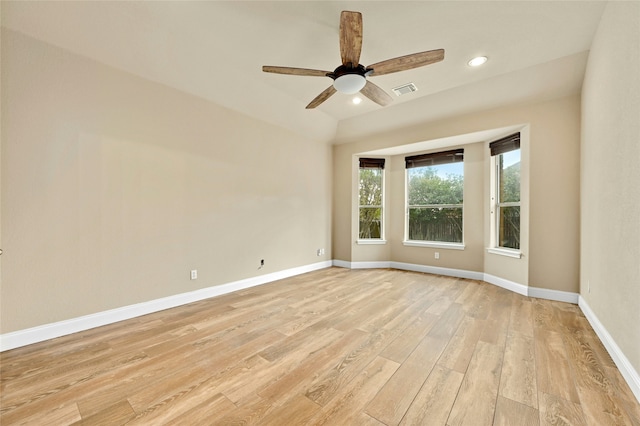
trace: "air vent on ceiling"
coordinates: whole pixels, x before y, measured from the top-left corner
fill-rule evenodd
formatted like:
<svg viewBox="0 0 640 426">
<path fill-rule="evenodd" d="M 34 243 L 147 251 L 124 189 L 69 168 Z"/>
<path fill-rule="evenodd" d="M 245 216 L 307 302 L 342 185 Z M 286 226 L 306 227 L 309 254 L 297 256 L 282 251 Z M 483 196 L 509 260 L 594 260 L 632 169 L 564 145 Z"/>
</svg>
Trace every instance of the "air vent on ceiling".
<svg viewBox="0 0 640 426">
<path fill-rule="evenodd" d="M 417 91 L 418 89 L 415 85 L 414 83 L 409 83 L 393 88 L 392 91 L 398 96 Z"/>
</svg>

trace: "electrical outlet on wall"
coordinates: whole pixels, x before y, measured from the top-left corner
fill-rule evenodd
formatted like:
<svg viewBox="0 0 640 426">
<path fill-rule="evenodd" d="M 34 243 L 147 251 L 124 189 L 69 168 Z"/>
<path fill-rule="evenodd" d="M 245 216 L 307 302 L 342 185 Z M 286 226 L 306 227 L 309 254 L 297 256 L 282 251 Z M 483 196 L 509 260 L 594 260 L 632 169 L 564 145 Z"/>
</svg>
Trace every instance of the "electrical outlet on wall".
<svg viewBox="0 0 640 426">
<path fill-rule="evenodd" d="M 440 258 L 439 252 L 435 252 L 434 256 L 436 260 Z"/>
<path fill-rule="evenodd" d="M 196 280 L 197 278 L 197 270 L 191 270 L 190 273 L 190 279 L 192 280 Z"/>
</svg>

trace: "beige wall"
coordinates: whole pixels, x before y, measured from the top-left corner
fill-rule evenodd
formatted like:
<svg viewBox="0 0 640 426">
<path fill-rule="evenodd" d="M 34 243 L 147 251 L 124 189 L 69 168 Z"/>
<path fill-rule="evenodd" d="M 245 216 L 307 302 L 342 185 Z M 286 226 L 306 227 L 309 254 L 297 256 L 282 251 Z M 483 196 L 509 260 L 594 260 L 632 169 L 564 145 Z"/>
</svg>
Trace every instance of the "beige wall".
<svg viewBox="0 0 640 426">
<path fill-rule="evenodd" d="M 1 333 L 5 333 L 269 273 L 331 259 L 331 148 L 169 88 L 108 67 L 10 31 L 2 32 L 2 219 Z M 198 280 L 190 281 L 189 270 L 198 269 Z M 316 249 L 326 248 L 325 256 L 316 257 Z M 260 258 L 266 261 L 265 269 L 258 270 Z"/>
<path fill-rule="evenodd" d="M 640 371 L 640 78 L 640 2 L 610 2 L 607 6 L 591 49 L 583 88 L 582 109 L 581 180 L 582 199 L 581 254 L 581 274 L 580 293 L 636 370 Z"/>
<path fill-rule="evenodd" d="M 363 261 L 384 260 L 483 272 L 524 285 L 577 293 L 579 282 L 579 168 L 580 98 L 576 95 L 540 103 L 495 109 L 411 127 L 392 133 L 379 135 L 351 143 L 334 146 L 334 225 L 333 244 L 335 259 L 347 261 Z M 390 204 L 388 208 L 391 222 L 387 228 L 389 258 L 381 259 L 379 250 L 370 258 L 370 247 L 355 244 L 358 223 L 353 220 L 353 203 L 357 189 L 353 179 L 354 156 L 364 152 L 511 126 L 521 126 L 523 136 L 522 148 L 523 164 L 523 211 L 522 259 L 516 259 L 485 253 L 489 243 L 489 158 L 486 140 L 465 147 L 465 251 L 402 246 L 404 214 L 404 169 L 401 156 L 392 157 L 387 172 Z M 440 251 L 440 260 L 434 260 L 434 251 Z"/>
</svg>

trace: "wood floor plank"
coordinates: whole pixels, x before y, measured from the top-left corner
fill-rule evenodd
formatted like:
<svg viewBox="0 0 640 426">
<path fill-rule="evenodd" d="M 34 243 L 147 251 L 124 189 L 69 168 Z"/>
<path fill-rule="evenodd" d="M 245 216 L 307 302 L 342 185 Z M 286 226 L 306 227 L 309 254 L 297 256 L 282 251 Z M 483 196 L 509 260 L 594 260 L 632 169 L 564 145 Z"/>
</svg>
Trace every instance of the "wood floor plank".
<svg viewBox="0 0 640 426">
<path fill-rule="evenodd" d="M 398 424 L 401 420 L 436 363 L 447 343 L 447 339 L 426 336 L 383 387 L 373 400 L 369 403 L 365 411 L 369 415 L 386 424 Z"/>
<path fill-rule="evenodd" d="M 640 425 L 640 405 L 633 397 L 633 393 L 620 372 L 615 366 L 605 366 L 604 371 L 606 372 L 612 386 L 614 395 L 617 397 L 616 399 L 621 406 L 625 409 L 629 417 L 631 418 L 634 425 Z"/>
<path fill-rule="evenodd" d="M 491 302 L 488 315 L 486 321 L 486 325 L 483 330 L 480 340 L 489 343 L 494 344 L 500 347 L 504 347 L 506 343 L 506 339 L 511 315 L 511 311 L 515 294 L 500 288 L 495 287 L 489 290 L 491 296 Z"/>
<path fill-rule="evenodd" d="M 403 425 L 445 425 L 465 374 L 447 368 L 440 365 L 436 365 L 408 409 L 400 424 Z"/>
<path fill-rule="evenodd" d="M 479 282 L 475 281 L 466 280 L 462 281 L 465 285 L 461 293 L 456 297 L 455 302 L 460 304 L 471 309 L 476 299 L 477 294 L 482 291 Z"/>
<path fill-rule="evenodd" d="M 535 336 L 536 371 L 538 391 L 557 396 L 571 402 L 578 403 L 580 402 L 572 372 L 569 364 L 568 357 L 561 334 L 554 331 L 549 331 L 547 327 L 536 329 Z"/>
<path fill-rule="evenodd" d="M 378 312 L 385 309 L 392 299 L 389 294 L 393 290 L 389 289 L 382 289 L 376 293 L 376 297 L 372 297 L 359 303 L 351 305 L 347 310 L 336 317 L 331 319 L 332 327 L 338 330 L 345 331 L 361 326 L 368 320 L 372 312 Z"/>
<path fill-rule="evenodd" d="M 584 315 L 577 306 L 559 302 L 552 301 L 548 303 L 553 310 L 555 322 L 555 326 L 565 334 L 593 335 L 593 329 Z"/>
<path fill-rule="evenodd" d="M 346 333 L 330 329 L 327 334 L 315 341 L 313 345 L 307 345 L 297 351 L 293 351 L 258 371 L 254 372 L 247 371 L 246 374 L 238 376 L 232 382 L 226 383 L 222 390 L 225 395 L 236 404 L 241 404 L 249 397 L 268 387 L 276 384 L 289 375 L 291 371 L 297 368 L 306 368 L 309 363 L 319 363 L 328 362 L 338 357 L 340 353 L 350 350 L 362 344 L 369 336 L 360 330 L 353 330 Z M 301 376 L 300 380 L 308 377 Z"/>
<path fill-rule="evenodd" d="M 577 387 L 582 408 L 587 418 L 593 419 L 600 424 L 619 424 L 623 425 L 632 424 L 632 419 L 626 410 L 618 400 L 615 387 L 606 373 L 606 367 L 602 364 L 588 339 L 580 335 L 562 335 L 567 349 L 572 370 L 575 374 Z"/>
<path fill-rule="evenodd" d="M 513 307 L 511 311 L 511 316 L 509 330 L 512 331 L 518 332 L 527 336 L 533 337 L 533 326 L 534 322 L 533 317 L 533 306 L 531 300 L 524 296 L 515 293 L 513 301 Z"/>
<path fill-rule="evenodd" d="M 396 371 L 400 364 L 378 356 L 374 361 L 369 364 L 357 377 L 341 390 L 331 402 L 324 407 L 325 408 L 309 421 L 308 425 L 343 424 L 360 424 L 359 420 L 366 405 L 372 400 L 382 387 Z"/>
<path fill-rule="evenodd" d="M 464 373 L 466 370 L 481 334 L 485 326 L 486 321 L 474 318 L 469 316 L 465 316 L 456 332 L 450 340 L 438 363 L 444 367 Z"/>
<path fill-rule="evenodd" d="M 173 364 L 166 361 L 176 357 L 185 351 L 189 350 L 189 346 L 176 348 L 139 367 L 135 372 L 129 371 L 120 372 L 115 381 L 115 385 L 100 387 L 101 392 L 91 391 L 89 395 L 84 395 L 80 404 L 82 408 L 95 410 L 110 401 L 116 400 L 122 394 L 132 395 L 128 398 L 137 412 L 150 406 L 163 405 L 165 400 L 173 398 L 175 394 L 183 392 L 184 388 L 188 389 L 207 377 L 212 376 L 231 368 L 267 345 L 284 337 L 274 330 L 265 334 L 259 333 L 255 335 L 253 339 L 240 345 L 229 342 L 219 343 L 206 349 L 200 349 L 194 348 L 190 354 L 188 363 Z M 114 378 L 105 377 L 106 381 Z"/>
<path fill-rule="evenodd" d="M 276 380 L 272 380 L 261 387 L 256 389 L 256 393 L 261 397 L 272 400 L 279 401 L 292 394 L 299 393 L 303 394 L 306 389 L 310 386 L 312 378 L 315 372 L 325 370 L 328 366 L 336 361 L 336 351 L 334 346 L 340 347 L 342 351 L 348 347 L 355 347 L 358 343 L 364 341 L 356 334 L 357 338 L 353 339 L 354 333 L 360 330 L 354 330 L 344 336 L 342 340 L 336 342 L 336 344 L 311 353 L 306 357 L 297 365 L 289 369 Z"/>
<path fill-rule="evenodd" d="M 555 309 L 553 305 L 547 301 L 540 299 L 534 299 L 531 301 L 532 305 L 532 312 L 535 329 L 562 333 L 563 331 L 560 326 L 559 320 L 556 316 Z"/>
<path fill-rule="evenodd" d="M 467 315 L 473 318 L 486 320 L 491 310 L 493 292 L 479 281 L 470 281 L 479 289 L 474 295 L 465 308 Z"/>
<path fill-rule="evenodd" d="M 321 407 L 304 396 L 299 394 L 292 397 L 284 403 L 278 406 L 267 414 L 260 422 L 261 425 L 268 426 L 297 425 L 302 425 L 307 424 L 312 417 L 319 411 Z"/>
<path fill-rule="evenodd" d="M 477 345 L 447 422 L 449 426 L 466 425 L 475 426 L 492 425 L 493 421 L 500 377 L 503 353 L 500 347 L 480 341 Z"/>
<path fill-rule="evenodd" d="M 467 280 L 459 280 L 455 278 L 442 277 L 439 287 L 441 288 L 441 292 L 435 300 L 427 310 L 428 313 L 439 315 L 448 310 L 449 308 L 455 301 L 468 285 Z"/>
<path fill-rule="evenodd" d="M 320 300 L 317 304 L 311 307 L 305 306 L 304 310 L 298 314 L 296 318 L 291 321 L 288 321 L 275 329 L 288 336 L 291 336 L 335 314 L 337 307 L 336 302 L 331 302 L 324 300 Z M 342 302 L 345 310 L 347 306 L 347 303 Z"/>
<path fill-rule="evenodd" d="M 319 376 L 311 385 L 308 389 L 305 394 L 309 399 L 320 405 L 326 405 L 330 400 L 336 396 L 341 388 L 359 374 L 365 366 L 375 359 L 384 347 L 398 335 L 392 330 L 383 330 L 370 334 L 369 337 L 356 348 L 350 351 L 336 362 L 333 367 Z"/>
<path fill-rule="evenodd" d="M 538 410 L 531 407 L 501 396 L 498 396 L 493 426 L 510 426 L 514 425 L 525 426 L 539 426 L 539 415 Z"/>
<path fill-rule="evenodd" d="M 400 322 L 390 322 L 391 326 L 380 329 L 370 335 L 369 339 L 356 349 L 343 358 L 329 371 L 317 379 L 305 394 L 313 401 L 321 405 L 325 405 L 330 399 L 334 397 L 337 390 L 346 383 L 351 380 L 385 348 L 393 341 L 407 328 L 408 324 Z M 446 320 L 456 318 L 455 322 L 457 325 L 457 319 L 461 314 L 461 309 L 458 305 L 451 308 L 452 313 L 444 319 Z M 443 330 L 438 332 L 444 334 L 452 325 L 448 324 L 440 327 Z M 437 322 L 443 321 L 442 318 Z"/>
<path fill-rule="evenodd" d="M 382 351 L 380 355 L 390 360 L 395 361 L 400 363 L 404 361 L 431 329 L 439 317 L 425 312 L 414 321 L 395 339 Z"/>
<path fill-rule="evenodd" d="M 331 328 L 326 328 L 322 326 L 313 326 L 309 328 L 308 333 L 297 333 L 286 337 L 266 347 L 258 353 L 260 356 L 270 362 L 275 361 L 302 348 L 307 348 L 312 351 L 318 344 L 322 345 L 325 337 L 328 337 L 327 341 L 331 341 L 330 336 L 336 337 L 344 334 Z"/>
<path fill-rule="evenodd" d="M 160 424 L 183 424 L 191 426 L 209 426 L 216 423 L 222 417 L 229 413 L 233 412 L 237 407 L 222 394 L 216 394 L 214 395 L 209 395 L 209 398 L 187 411 L 178 411 L 169 413 L 163 412 L 163 416 L 157 418 L 157 420 L 152 421 L 143 418 L 139 425 Z M 133 426 L 138 423 L 130 422 L 126 426 Z M 175 408 L 183 408 L 179 406 Z"/>
<path fill-rule="evenodd" d="M 640 425 L 640 405 L 577 305 L 525 297 L 483 282 L 391 269 L 351 270 L 331 267 L 194 303 L 0 353 L 0 425 L 81 424 L 304 424 L 389 426 L 399 424 L 456 425 L 527 424 L 556 425 Z"/>
<path fill-rule="evenodd" d="M 274 405 L 273 401 L 256 397 L 253 403 L 241 406 L 230 412 L 216 418 L 216 423 L 223 425 L 249 425 L 260 424 L 263 418 L 274 409 Z"/>
<path fill-rule="evenodd" d="M 540 426 L 547 426 L 566 425 L 581 426 L 586 425 L 580 405 L 557 396 L 545 393 L 546 392 L 539 392 L 539 408 Z"/>
<path fill-rule="evenodd" d="M 24 414 L 20 416 L 3 416 L 0 424 L 5 425 L 42 425 L 46 424 L 65 425 L 69 425 L 82 420 L 82 417 L 76 403 L 72 403 L 59 406 L 55 406 L 48 409 L 33 410 L 30 414 L 28 411 Z"/>
<path fill-rule="evenodd" d="M 354 416 L 354 420 L 352 424 L 362 426 L 387 426 L 375 419 L 365 413 L 360 413 Z M 344 424 L 342 423 L 335 423 L 338 425 Z"/>
<path fill-rule="evenodd" d="M 123 400 L 112 405 L 99 412 L 87 417 L 84 417 L 79 421 L 73 424 L 77 426 L 86 425 L 111 424 L 124 424 L 133 419 L 136 414 L 127 400 Z"/>
<path fill-rule="evenodd" d="M 386 325 L 396 318 L 407 309 L 406 301 L 402 300 L 389 300 L 382 309 L 378 310 L 378 314 L 374 317 L 368 312 L 364 313 L 366 320 L 360 323 L 357 328 L 369 333 L 373 333 Z M 420 303 L 414 303 L 418 310 L 423 310 Z"/>
<path fill-rule="evenodd" d="M 165 400 L 149 406 L 138 412 L 135 418 L 128 423 L 132 425 L 165 424 L 180 421 L 190 424 L 208 424 L 204 421 L 213 418 L 219 418 L 225 414 L 234 411 L 237 407 L 220 392 L 221 383 L 232 381 L 235 376 L 242 372 L 253 369 L 258 369 L 266 362 L 259 357 L 254 356 L 230 369 L 210 377 L 205 377 L 199 382 L 194 384 L 187 388 L 183 387 L 180 392 L 174 392 Z"/>
<path fill-rule="evenodd" d="M 464 310 L 460 304 L 454 303 L 449 306 L 449 307 L 440 317 L 428 333 L 429 336 L 440 339 L 449 340 L 455 333 L 464 317 Z"/>
<path fill-rule="evenodd" d="M 89 374 L 79 380 L 63 382 L 64 376 L 60 376 L 61 384 L 51 388 L 48 382 L 39 387 L 30 386 L 28 394 L 20 393 L 21 397 L 14 399 L 11 389 L 5 389 L 0 396 L 0 423 L 5 422 L 11 425 L 23 416 L 28 416 L 35 412 L 47 412 L 56 407 L 69 404 L 70 402 L 79 403 L 79 398 L 90 391 L 99 392 L 102 388 L 94 386 L 96 381 L 116 371 L 126 370 L 130 367 L 139 365 L 147 357 L 137 354 L 133 354 L 123 362 L 114 364 L 111 360 L 105 360 L 106 366 L 101 370 Z M 113 403 L 122 400 L 122 394 L 114 395 Z M 100 403 L 100 408 L 96 412 L 102 409 L 103 403 Z M 114 382 L 109 381 L 112 386 Z"/>
<path fill-rule="evenodd" d="M 536 409 L 538 408 L 537 393 L 538 395 L 536 378 L 534 338 L 512 330 L 508 335 L 503 361 L 500 383 L 499 395 L 509 399 Z"/>
<path fill-rule="evenodd" d="M 100 375 L 102 371 L 124 368 L 128 365 L 138 365 L 149 357 L 141 351 L 135 350 L 135 354 L 127 353 L 119 353 L 112 350 L 104 353 L 99 357 L 91 357 L 75 363 L 62 364 L 53 369 L 44 369 L 40 374 L 30 375 L 26 378 L 18 378 L 5 384 L 5 391 L 7 396 L 3 402 L 4 406 L 22 405 L 14 402 L 30 394 L 28 401 L 35 401 L 46 396 L 63 391 L 68 388 L 88 381 Z M 33 392 L 36 389 L 47 389 L 46 393 Z"/>
</svg>

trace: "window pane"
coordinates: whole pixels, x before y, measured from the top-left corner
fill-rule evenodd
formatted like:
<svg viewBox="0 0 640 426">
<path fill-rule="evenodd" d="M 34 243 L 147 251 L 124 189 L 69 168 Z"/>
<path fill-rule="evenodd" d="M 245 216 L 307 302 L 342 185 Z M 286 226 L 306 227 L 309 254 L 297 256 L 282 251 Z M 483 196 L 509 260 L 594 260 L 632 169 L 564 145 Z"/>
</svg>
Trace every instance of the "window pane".
<svg viewBox="0 0 640 426">
<path fill-rule="evenodd" d="M 364 206 L 371 205 L 378 206 L 382 205 L 382 175 L 383 171 L 380 169 L 360 169 L 359 203 L 359 205 Z"/>
<path fill-rule="evenodd" d="M 463 178 L 464 162 L 457 162 L 459 163 L 445 164 L 436 166 L 422 167 L 407 169 L 408 183 L 408 205 L 414 205 L 441 204 L 462 204 L 463 200 Z"/>
<path fill-rule="evenodd" d="M 498 155 L 498 160 L 499 169 L 500 176 L 498 177 L 499 185 L 499 198 L 501 203 L 510 202 L 520 202 L 520 149 Z"/>
<path fill-rule="evenodd" d="M 507 248 L 518 249 L 520 248 L 520 206 L 512 206 L 510 207 L 500 207 L 499 210 L 500 217 L 499 218 L 500 222 L 499 237 L 499 246 Z"/>
<path fill-rule="evenodd" d="M 361 207 L 359 210 L 359 239 L 381 239 L 381 208 L 377 208 Z"/>
<path fill-rule="evenodd" d="M 417 240 L 447 242 L 462 242 L 462 207 L 456 207 L 452 208 L 409 208 L 409 240 Z"/>
</svg>

